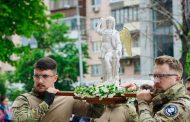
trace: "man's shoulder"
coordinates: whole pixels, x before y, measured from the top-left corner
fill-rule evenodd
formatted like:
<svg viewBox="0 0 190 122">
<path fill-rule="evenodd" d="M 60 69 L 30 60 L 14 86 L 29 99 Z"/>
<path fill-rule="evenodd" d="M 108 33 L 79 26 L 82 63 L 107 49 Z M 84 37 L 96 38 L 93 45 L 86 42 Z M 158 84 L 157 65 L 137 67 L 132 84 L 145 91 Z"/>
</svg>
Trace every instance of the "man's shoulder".
<svg viewBox="0 0 190 122">
<path fill-rule="evenodd" d="M 27 97 L 32 94 L 28 93 L 24 93 L 20 95 L 14 100 L 14 101 L 12 105 L 12 107 L 17 107 L 21 106 L 25 103 L 28 103 L 28 98 Z"/>
<path fill-rule="evenodd" d="M 179 104 L 184 106 L 189 107 L 190 110 L 190 97 L 187 95 L 183 95 L 183 96 L 176 98 L 178 99 L 173 102 L 179 103 Z"/>
<path fill-rule="evenodd" d="M 170 102 L 164 105 L 163 109 L 159 112 L 160 113 L 156 115 L 163 115 L 165 116 L 160 116 L 162 119 L 162 117 L 164 118 L 171 119 L 176 121 L 178 120 L 182 121 L 183 120 L 188 119 L 188 118 L 190 114 L 189 115 L 190 110 L 189 105 L 185 105 L 185 104 L 179 101 L 175 101 Z"/>
<path fill-rule="evenodd" d="M 180 117 L 178 118 L 182 117 L 183 119 L 183 116 L 189 116 L 185 114 L 189 113 L 187 114 L 189 114 L 190 110 L 190 97 L 185 95 L 183 96 L 182 96 L 178 98 L 175 100 L 168 102 L 170 103 L 165 104 L 163 109 L 162 110 L 165 116 L 166 115 L 168 117 L 174 118 L 176 117 Z"/>
</svg>

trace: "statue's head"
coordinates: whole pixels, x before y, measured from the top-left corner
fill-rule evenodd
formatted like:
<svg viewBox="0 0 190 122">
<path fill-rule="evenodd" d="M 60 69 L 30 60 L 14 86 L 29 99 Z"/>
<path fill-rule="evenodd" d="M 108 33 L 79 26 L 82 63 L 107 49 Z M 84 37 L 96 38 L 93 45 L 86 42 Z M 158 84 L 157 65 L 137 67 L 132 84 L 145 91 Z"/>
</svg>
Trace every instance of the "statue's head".
<svg viewBox="0 0 190 122">
<path fill-rule="evenodd" d="M 110 16 L 106 18 L 106 28 L 111 29 L 115 29 L 115 21 L 114 17 Z"/>
</svg>

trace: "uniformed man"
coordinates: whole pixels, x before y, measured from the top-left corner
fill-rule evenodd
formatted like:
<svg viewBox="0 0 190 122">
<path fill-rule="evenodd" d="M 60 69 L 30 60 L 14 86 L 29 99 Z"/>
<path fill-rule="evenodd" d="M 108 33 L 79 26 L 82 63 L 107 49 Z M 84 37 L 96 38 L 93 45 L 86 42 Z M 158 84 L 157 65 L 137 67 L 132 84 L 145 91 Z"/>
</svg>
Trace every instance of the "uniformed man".
<svg viewBox="0 0 190 122">
<path fill-rule="evenodd" d="M 34 77 L 33 75 L 34 82 L 34 86 L 33 90 L 29 93 L 27 93 L 23 94 L 18 97 L 17 97 L 12 106 L 13 113 L 13 117 L 14 121 L 20 121 L 18 122 L 29 121 L 51 122 L 69 122 L 69 120 L 72 114 L 83 115 L 87 114 L 87 110 L 94 110 L 88 104 L 79 100 L 72 99 L 74 98 L 70 96 L 55 96 L 58 90 L 54 87 L 54 83 L 56 82 L 58 77 L 57 74 L 57 64 L 53 59 L 46 57 L 41 59 L 35 63 L 34 68 Z"/>
<path fill-rule="evenodd" d="M 186 94 L 190 96 L 190 77 L 188 77 L 185 81 L 186 93 Z"/>
<path fill-rule="evenodd" d="M 182 74 L 182 66 L 180 62 L 174 58 L 173 57 L 164 55 L 164 56 L 157 57 L 155 60 L 155 64 L 153 72 L 154 73 L 149 75 L 153 78 L 153 79 L 155 83 L 154 85 L 155 93 L 158 94 L 154 97 L 153 98 L 149 90 L 144 90 L 140 91 L 137 95 L 140 122 L 189 122 L 190 120 L 190 97 L 187 95 L 185 95 L 185 89 L 184 85 L 180 82 Z"/>
</svg>

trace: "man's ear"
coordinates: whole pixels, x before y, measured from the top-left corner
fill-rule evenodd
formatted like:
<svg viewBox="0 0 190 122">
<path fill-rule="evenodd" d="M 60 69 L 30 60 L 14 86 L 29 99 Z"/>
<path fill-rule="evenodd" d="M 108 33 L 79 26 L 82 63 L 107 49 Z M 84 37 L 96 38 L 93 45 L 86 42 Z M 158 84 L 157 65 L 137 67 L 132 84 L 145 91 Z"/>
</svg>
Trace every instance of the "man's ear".
<svg viewBox="0 0 190 122">
<path fill-rule="evenodd" d="M 55 78 L 54 82 L 58 81 L 58 75 L 56 75 Z"/>
</svg>

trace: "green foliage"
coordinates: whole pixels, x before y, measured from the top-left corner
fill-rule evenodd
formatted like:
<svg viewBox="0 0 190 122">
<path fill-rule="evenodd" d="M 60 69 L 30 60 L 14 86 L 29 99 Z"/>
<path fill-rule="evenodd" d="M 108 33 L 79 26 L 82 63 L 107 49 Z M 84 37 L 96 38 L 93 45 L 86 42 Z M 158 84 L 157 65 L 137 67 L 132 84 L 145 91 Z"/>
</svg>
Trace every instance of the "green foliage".
<svg viewBox="0 0 190 122">
<path fill-rule="evenodd" d="M 24 90 L 20 90 L 15 88 L 14 89 L 10 89 L 6 90 L 8 91 L 7 95 L 10 101 L 14 101 L 16 98 L 17 97 L 25 92 Z"/>
<path fill-rule="evenodd" d="M 34 35 L 38 42 L 38 48 L 42 48 L 45 49 L 50 50 L 54 44 L 62 42 L 66 42 L 69 41 L 68 37 L 65 36 L 67 32 L 68 28 L 64 23 L 52 23 L 48 29 L 47 32 L 35 32 Z"/>
<path fill-rule="evenodd" d="M 0 77 L 0 95 L 5 95 L 6 93 L 6 85 L 5 87 L 6 79 L 6 74 L 2 74 L 1 72 Z"/>
<path fill-rule="evenodd" d="M 57 20 L 61 18 L 64 18 L 64 14 L 59 12 L 56 13 L 52 14 L 51 13 L 50 18 L 53 20 Z"/>
<path fill-rule="evenodd" d="M 116 95 L 122 95 L 126 92 L 133 92 L 135 91 L 130 91 L 124 88 L 120 87 L 118 87 L 114 84 L 102 84 L 104 85 L 94 86 L 95 85 L 91 86 L 84 86 L 76 87 L 74 91 L 76 96 L 85 97 L 99 97 L 100 99 L 107 98 L 111 98 L 115 96 Z"/>
<path fill-rule="evenodd" d="M 59 78 L 58 82 L 55 83 L 56 88 L 58 88 L 61 90 L 74 90 L 72 89 L 71 88 L 71 83 L 77 81 L 77 77 L 79 76 L 79 61 L 78 50 L 76 46 L 75 41 L 67 38 L 66 36 L 65 38 L 65 32 L 66 34 L 68 28 L 64 24 L 60 23 L 54 23 L 53 25 L 52 23 L 46 33 L 42 32 L 35 33 L 35 35 L 38 41 L 39 49 L 29 50 L 26 51 L 26 53 L 23 53 L 20 58 L 20 61 L 17 62 L 14 81 L 19 82 L 26 83 L 25 88 L 28 92 L 32 89 L 33 85 L 33 77 L 32 79 L 33 73 L 33 66 L 34 64 L 39 58 L 44 57 L 44 54 L 48 55 L 52 58 L 57 61 L 58 67 L 58 74 Z M 84 58 L 83 56 L 84 59 L 88 57 L 87 49 L 87 45 L 83 43 L 82 47 Z M 84 65 L 84 73 L 87 70 L 85 61 L 85 59 L 83 63 Z"/>
<path fill-rule="evenodd" d="M 71 88 L 71 85 L 72 83 L 77 81 L 77 77 L 79 76 L 79 61 L 78 50 L 74 42 L 67 42 L 69 43 L 64 43 L 63 47 L 58 48 L 54 48 L 57 50 L 54 50 L 53 55 L 49 56 L 51 57 L 57 61 L 58 65 L 58 74 L 59 78 L 58 82 L 56 82 L 55 86 L 61 90 L 73 90 L 73 88 Z M 87 49 L 87 45 L 83 45 L 84 59 L 88 57 Z M 84 73 L 86 73 L 87 69 L 86 63 L 87 62 L 83 61 L 83 66 L 84 64 L 83 70 L 84 68 Z"/>
<path fill-rule="evenodd" d="M 23 35 L 29 37 L 30 37 L 33 32 L 36 31 L 42 30 L 45 28 L 48 21 L 48 19 L 45 12 L 47 9 L 48 8 L 44 5 L 43 0 L 20 0 L 15 2 L 14 0 L 1 0 L 0 3 L 0 12 L 1 10 L 0 17 L 0 35 L 3 35 L 10 36 L 14 34 Z"/>
<path fill-rule="evenodd" d="M 58 19 L 64 17 L 64 15 L 60 13 L 52 15 L 46 15 L 45 11 L 47 10 L 46 6 L 44 5 L 43 0 L 21 0 L 16 2 L 8 0 L 1 0 L 0 3 L 0 47 L 0 53 L 1 61 L 9 63 L 15 65 L 16 69 L 15 74 L 8 78 L 10 82 L 18 82 L 25 83 L 25 88 L 28 92 L 32 89 L 33 85 L 33 66 L 36 61 L 40 58 L 46 55 L 51 55 L 51 57 L 55 59 L 58 63 L 58 69 L 59 81 L 55 84 L 62 90 L 68 90 L 70 87 L 70 83 L 77 80 L 77 76 L 79 75 L 79 67 L 78 49 L 76 48 L 74 40 L 69 39 L 66 35 L 68 31 L 68 27 L 63 23 L 58 23 Z M 38 49 L 30 49 L 29 46 L 23 47 L 16 47 L 14 46 L 10 37 L 15 34 L 26 37 L 31 37 L 33 34 L 38 43 Z M 9 57 L 13 54 L 17 54 L 20 59 L 14 63 Z M 84 58 L 88 57 L 87 52 L 87 46 L 83 45 Z M 14 99 L 16 95 L 22 91 L 15 91 L 15 96 L 10 99 Z M 86 73 L 86 64 L 84 60 L 84 68 Z M 53 22 L 50 22 L 49 18 L 54 19 Z M 64 46 L 58 46 L 62 44 Z"/>
<path fill-rule="evenodd" d="M 46 14 L 47 7 L 44 4 L 43 0 L 19 0 L 15 2 L 14 0 L 1 0 L 0 3 L 0 56 L 0 60 L 4 62 L 7 62 L 13 64 L 13 62 L 10 58 L 10 56 L 16 52 L 18 54 L 23 52 L 22 47 L 17 47 L 17 48 L 14 46 L 10 37 L 15 34 L 27 37 L 30 37 L 34 32 L 39 31 L 43 32 L 46 31 L 48 23 L 50 23 Z M 22 50 L 22 52 L 19 51 Z"/>
<path fill-rule="evenodd" d="M 11 62 L 10 56 L 11 56 L 14 50 L 14 45 L 12 41 L 7 39 L 0 39 L 0 58 L 1 56 L 0 60 L 4 62 Z"/>
<path fill-rule="evenodd" d="M 186 59 L 185 70 L 188 76 L 190 76 L 190 50 L 187 54 Z"/>
<path fill-rule="evenodd" d="M 16 64 L 16 70 L 14 75 L 15 75 L 14 79 L 14 83 L 15 81 L 18 82 L 25 83 L 25 88 L 28 92 L 29 91 L 32 89 L 33 85 L 33 66 L 36 61 L 43 57 L 44 57 L 44 52 L 40 49 L 33 49 L 35 50 L 31 50 L 27 53 L 29 54 L 25 54 L 21 56 L 19 61 Z"/>
</svg>

